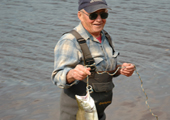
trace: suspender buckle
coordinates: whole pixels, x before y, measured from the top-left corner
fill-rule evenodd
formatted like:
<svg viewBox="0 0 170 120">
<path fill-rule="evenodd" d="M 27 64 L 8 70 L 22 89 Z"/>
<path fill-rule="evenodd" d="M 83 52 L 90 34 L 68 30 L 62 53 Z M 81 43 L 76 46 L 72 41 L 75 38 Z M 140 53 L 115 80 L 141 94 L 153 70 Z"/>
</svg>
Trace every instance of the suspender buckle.
<svg viewBox="0 0 170 120">
<path fill-rule="evenodd" d="M 85 60 L 85 64 L 86 66 L 91 68 L 90 72 L 93 72 L 91 73 L 95 72 L 96 69 L 94 59 L 93 58 L 89 58 Z"/>
</svg>

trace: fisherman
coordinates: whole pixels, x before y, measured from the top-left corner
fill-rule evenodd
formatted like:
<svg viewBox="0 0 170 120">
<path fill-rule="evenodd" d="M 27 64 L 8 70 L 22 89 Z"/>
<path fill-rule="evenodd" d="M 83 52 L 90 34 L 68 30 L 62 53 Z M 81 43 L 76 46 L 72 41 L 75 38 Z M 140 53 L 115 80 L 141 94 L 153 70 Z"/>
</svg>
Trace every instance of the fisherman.
<svg viewBox="0 0 170 120">
<path fill-rule="evenodd" d="M 128 77 L 132 75 L 136 67 L 133 64 L 129 63 L 118 64 L 117 57 L 120 54 L 114 50 L 113 43 L 109 34 L 103 29 L 105 25 L 108 16 L 108 12 L 109 8 L 105 0 L 79 0 L 78 14 L 77 14 L 80 21 L 79 25 L 72 30 L 72 31 L 65 34 L 59 39 L 55 47 L 54 51 L 55 55 L 54 66 L 54 70 L 52 74 L 52 80 L 54 84 L 63 89 L 62 90 L 60 104 L 60 120 L 76 120 L 76 114 L 78 110 L 77 101 L 76 103 L 75 95 L 86 95 L 87 75 L 89 79 L 89 85 L 91 85 L 94 91 L 90 94 L 94 100 L 97 110 L 99 120 L 105 120 L 106 116 L 104 112 L 107 106 L 111 104 L 112 100 L 112 89 L 115 87 L 111 79 L 120 75 L 124 75 Z M 118 70 L 114 76 L 112 76 L 106 73 L 102 74 L 95 73 L 98 71 L 101 73 L 104 71 L 108 71 L 110 73 L 114 73 L 118 68 Z"/>
</svg>

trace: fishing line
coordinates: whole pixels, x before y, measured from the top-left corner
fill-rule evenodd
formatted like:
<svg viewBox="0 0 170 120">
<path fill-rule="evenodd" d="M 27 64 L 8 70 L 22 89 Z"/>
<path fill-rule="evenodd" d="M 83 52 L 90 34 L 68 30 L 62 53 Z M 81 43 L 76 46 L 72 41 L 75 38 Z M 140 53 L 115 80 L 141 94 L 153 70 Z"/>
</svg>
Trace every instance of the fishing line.
<svg viewBox="0 0 170 120">
<path fill-rule="evenodd" d="M 143 82 L 136 68 L 136 65 L 135 67 L 135 71 L 139 78 L 141 82 L 141 88 L 144 93 L 146 97 L 146 99 L 145 103 L 148 107 L 150 112 L 152 115 L 152 116 L 156 117 L 157 120 L 158 120 L 158 116 L 153 113 L 148 103 L 148 97 L 143 87 Z"/>
<path fill-rule="evenodd" d="M 135 71 L 138 76 L 141 83 L 141 88 L 146 97 L 146 99 L 145 103 L 148 107 L 150 112 L 152 115 L 152 116 L 156 117 L 157 120 L 158 120 L 158 116 L 153 113 L 148 103 L 148 96 L 145 91 L 143 87 L 143 82 L 136 68 L 136 65 L 135 67 Z M 96 68 L 96 71 L 97 74 L 102 74 L 106 73 L 111 76 L 115 75 L 119 70 L 120 69 L 123 67 L 118 67 L 114 73 L 110 73 L 106 71 L 102 72 L 98 72 Z M 86 89 L 90 91 L 91 94 L 93 91 L 92 87 L 93 86 L 89 85 L 89 78 L 87 75 L 87 85 Z M 91 65 L 87 65 L 86 67 L 88 67 L 95 66 L 96 67 L 95 64 L 95 63 Z"/>
</svg>

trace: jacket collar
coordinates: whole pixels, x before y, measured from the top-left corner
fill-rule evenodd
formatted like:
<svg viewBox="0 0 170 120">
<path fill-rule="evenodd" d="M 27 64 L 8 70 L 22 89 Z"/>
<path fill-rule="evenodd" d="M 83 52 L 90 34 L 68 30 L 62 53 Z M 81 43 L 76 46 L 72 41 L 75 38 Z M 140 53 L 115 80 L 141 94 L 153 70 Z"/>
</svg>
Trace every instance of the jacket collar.
<svg viewBox="0 0 170 120">
<path fill-rule="evenodd" d="M 78 26 L 73 29 L 75 30 L 86 40 L 90 39 L 96 42 L 100 42 L 95 38 L 85 29 L 81 23 L 81 21 Z M 104 35 L 103 31 L 101 31 L 102 38 L 103 40 L 103 36 L 105 38 L 105 36 L 102 35 Z"/>
</svg>

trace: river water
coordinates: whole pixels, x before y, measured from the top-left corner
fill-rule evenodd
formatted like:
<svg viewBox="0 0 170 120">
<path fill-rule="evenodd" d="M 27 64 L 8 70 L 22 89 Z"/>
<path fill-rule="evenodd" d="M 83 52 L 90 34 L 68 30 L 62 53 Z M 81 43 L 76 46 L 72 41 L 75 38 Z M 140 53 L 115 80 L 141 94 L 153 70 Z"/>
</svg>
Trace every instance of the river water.
<svg viewBox="0 0 170 120">
<path fill-rule="evenodd" d="M 15 0 L 0 0 L 0 120 L 59 120 L 59 107 L 60 93 L 61 89 L 52 84 L 50 78 L 53 67 L 53 50 L 57 41 L 63 33 L 69 31 L 79 23 L 77 16 L 77 0 Z M 109 14 L 105 28 L 111 35 L 115 43 L 115 50 L 119 51 L 120 55 L 118 59 L 121 63 L 126 62 L 130 62 L 136 65 L 138 71 L 143 81 L 143 86 L 149 98 L 148 102 L 154 114 L 158 115 L 159 120 L 170 120 L 170 91 L 170 64 L 170 0 L 106 0 L 112 9 Z M 146 98 L 141 88 L 141 84 L 137 74 L 134 73 L 131 77 L 119 76 L 113 80 L 115 84 L 113 100 L 111 104 L 106 111 L 107 116 L 107 120 L 156 120 L 155 116 L 152 116 L 145 102 Z"/>
</svg>

